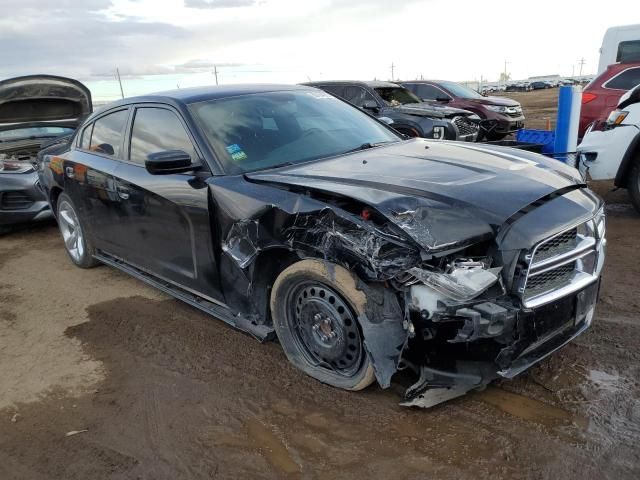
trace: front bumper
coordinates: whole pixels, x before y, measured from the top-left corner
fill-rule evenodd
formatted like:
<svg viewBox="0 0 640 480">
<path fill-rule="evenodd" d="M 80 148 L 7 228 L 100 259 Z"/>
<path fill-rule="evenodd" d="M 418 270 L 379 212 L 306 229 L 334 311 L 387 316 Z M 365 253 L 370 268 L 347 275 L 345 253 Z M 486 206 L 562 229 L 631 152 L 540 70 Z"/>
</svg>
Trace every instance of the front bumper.
<svg viewBox="0 0 640 480">
<path fill-rule="evenodd" d="M 44 193 L 39 186 L 38 177 L 36 172 L 21 174 L 0 174 L 0 226 L 8 226 L 43 220 L 53 217 Z"/>
<path fill-rule="evenodd" d="M 640 128 L 635 125 L 622 125 L 610 130 L 600 131 L 588 130 L 577 149 L 577 167 L 585 179 L 587 174 L 593 180 L 607 180 L 615 178 L 623 158 L 632 141 L 640 132 Z"/>
</svg>

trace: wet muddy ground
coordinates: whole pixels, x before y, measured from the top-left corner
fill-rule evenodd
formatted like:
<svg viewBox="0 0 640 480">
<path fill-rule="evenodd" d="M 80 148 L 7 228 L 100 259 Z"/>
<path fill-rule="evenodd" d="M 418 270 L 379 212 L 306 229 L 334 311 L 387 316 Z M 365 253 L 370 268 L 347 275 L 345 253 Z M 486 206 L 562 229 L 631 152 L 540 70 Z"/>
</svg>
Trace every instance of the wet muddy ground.
<svg viewBox="0 0 640 480">
<path fill-rule="evenodd" d="M 425 478 L 452 479 L 499 478 L 631 479 L 640 477 L 640 346 L 638 237 L 640 233 L 640 217 L 624 202 L 609 206 L 608 231 L 610 245 L 599 310 L 592 330 L 523 376 L 426 411 L 400 408 L 396 392 L 375 387 L 359 393 L 340 392 L 308 378 L 290 366 L 276 343 L 263 344 L 106 266 L 86 271 L 73 268 L 65 256 L 55 225 L 32 228 L 0 238 L 0 479 L 200 478 Z"/>
<path fill-rule="evenodd" d="M 597 187 L 608 199 L 608 257 L 596 319 L 589 332 L 516 380 L 500 383 L 427 411 L 400 408 L 396 391 L 373 387 L 359 393 L 342 392 L 316 382 L 290 366 L 277 343 L 262 344 L 212 318 L 106 266 L 80 271 L 67 260 L 55 225 L 37 226 L 0 237 L 0 479 L 287 479 L 479 479 L 640 479 L 640 265 L 639 259 L 640 216 L 628 204 L 624 193 L 609 194 L 606 185 Z"/>
</svg>

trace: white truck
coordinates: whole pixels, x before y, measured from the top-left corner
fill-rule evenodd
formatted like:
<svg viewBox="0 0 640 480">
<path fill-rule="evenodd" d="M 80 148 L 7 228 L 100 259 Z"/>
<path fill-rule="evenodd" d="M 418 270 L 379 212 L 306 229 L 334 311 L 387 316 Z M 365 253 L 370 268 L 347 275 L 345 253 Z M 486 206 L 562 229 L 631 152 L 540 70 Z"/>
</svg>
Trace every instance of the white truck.
<svg viewBox="0 0 640 480">
<path fill-rule="evenodd" d="M 585 178 L 593 180 L 614 180 L 614 185 L 628 190 L 634 207 L 640 212 L 640 84 L 629 91 L 621 97 L 616 109 L 612 111 L 604 125 L 598 126 L 594 124 L 588 128 L 582 141 L 577 150 L 577 166 Z"/>
<path fill-rule="evenodd" d="M 640 24 L 635 25 L 617 26 L 609 28 L 605 33 L 600 51 L 600 56 L 598 70 L 598 75 L 604 71 L 609 65 L 620 62 L 630 63 L 640 61 Z"/>
</svg>

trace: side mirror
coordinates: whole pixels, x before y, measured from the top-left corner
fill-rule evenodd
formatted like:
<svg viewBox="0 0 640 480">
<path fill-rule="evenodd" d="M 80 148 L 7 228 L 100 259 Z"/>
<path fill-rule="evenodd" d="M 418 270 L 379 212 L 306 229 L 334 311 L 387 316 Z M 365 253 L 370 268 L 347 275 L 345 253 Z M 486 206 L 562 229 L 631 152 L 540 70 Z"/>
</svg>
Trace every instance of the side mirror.
<svg viewBox="0 0 640 480">
<path fill-rule="evenodd" d="M 378 104 L 373 100 L 368 100 L 363 103 L 362 108 L 366 110 L 378 110 Z"/>
<path fill-rule="evenodd" d="M 438 97 L 437 96 L 436 101 L 441 102 L 447 103 L 451 101 L 451 98 L 447 97 Z"/>
<path fill-rule="evenodd" d="M 155 175 L 182 173 L 192 171 L 200 167 L 198 165 L 194 165 L 189 154 L 180 150 L 168 150 L 149 154 L 145 162 L 145 166 L 148 172 Z"/>
<path fill-rule="evenodd" d="M 394 120 L 392 118 L 384 116 L 382 116 L 377 119 L 384 123 L 388 125 L 392 125 L 394 122 Z"/>
</svg>

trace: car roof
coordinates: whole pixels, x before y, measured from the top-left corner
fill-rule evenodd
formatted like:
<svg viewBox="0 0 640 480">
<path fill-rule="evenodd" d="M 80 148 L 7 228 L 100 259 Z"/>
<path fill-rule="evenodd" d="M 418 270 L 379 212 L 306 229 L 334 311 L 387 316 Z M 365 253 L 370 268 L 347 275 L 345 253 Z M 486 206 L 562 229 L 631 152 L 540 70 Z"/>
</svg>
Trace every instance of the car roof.
<svg viewBox="0 0 640 480">
<path fill-rule="evenodd" d="M 174 89 L 141 96 L 130 97 L 107 104 L 108 109 L 122 105 L 127 105 L 135 103 L 158 102 L 163 102 L 189 104 L 205 101 L 244 95 L 283 91 L 304 90 L 309 87 L 297 85 L 271 84 L 242 84 L 238 85 L 208 86 Z"/>
<path fill-rule="evenodd" d="M 307 82 L 300 84 L 307 86 L 334 85 L 354 85 L 367 86 L 373 88 L 397 88 L 399 85 L 396 83 L 375 80 L 369 81 L 353 80 L 355 81 L 343 80 L 329 80 L 327 81 L 321 81 Z"/>
</svg>

